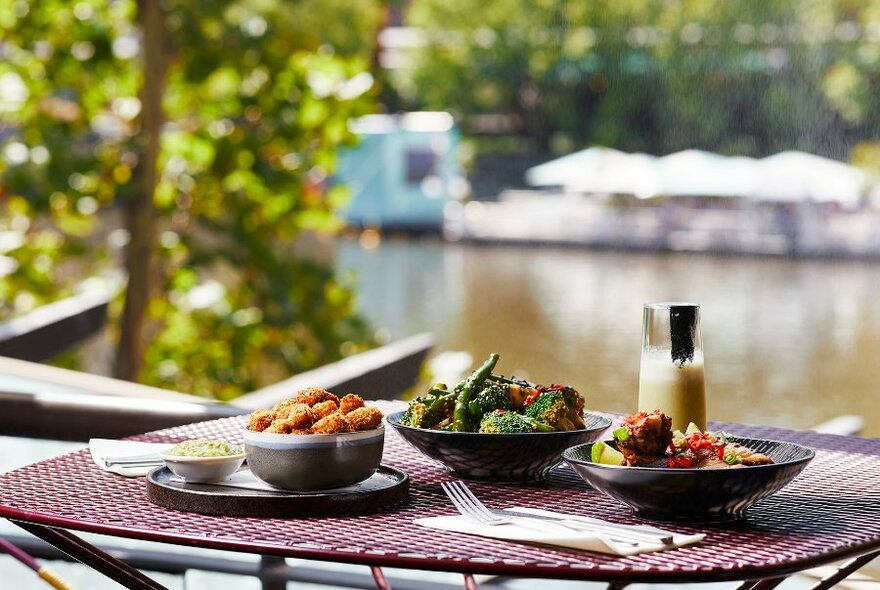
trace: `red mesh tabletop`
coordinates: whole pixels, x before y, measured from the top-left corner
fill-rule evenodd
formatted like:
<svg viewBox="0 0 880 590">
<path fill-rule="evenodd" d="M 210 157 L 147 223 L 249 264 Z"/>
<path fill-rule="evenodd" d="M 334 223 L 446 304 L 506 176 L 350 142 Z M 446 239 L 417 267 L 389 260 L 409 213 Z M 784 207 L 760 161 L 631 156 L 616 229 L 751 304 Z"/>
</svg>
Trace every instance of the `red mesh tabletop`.
<svg viewBox="0 0 880 590">
<path fill-rule="evenodd" d="M 123 537 L 253 553 L 371 565 L 516 576 L 599 580 L 680 582 L 774 577 L 880 548 L 880 440 L 817 434 L 767 427 L 712 424 L 740 435 L 793 441 L 816 449 L 816 459 L 788 487 L 749 508 L 747 521 L 723 525 L 662 524 L 664 528 L 685 533 L 706 532 L 706 540 L 695 546 L 622 558 L 581 551 L 520 544 L 423 528 L 412 523 L 415 518 L 455 513 L 439 484 L 449 479 L 442 468 L 407 445 L 392 429 L 388 429 L 383 463 L 409 472 L 412 492 L 406 504 L 372 515 L 297 519 L 236 518 L 169 511 L 147 502 L 144 479 L 127 479 L 96 468 L 86 449 L 0 475 L 0 516 L 45 525 Z M 556 511 L 591 515 L 623 523 L 636 523 L 628 509 L 592 490 L 567 468 L 557 468 L 544 485 L 498 485 L 474 483 L 468 485 L 491 506 L 539 506 Z M 243 418 L 228 418 L 139 435 L 135 440 L 172 442 L 195 437 L 222 437 L 239 442 Z M 403 408 L 402 402 L 377 402 L 386 413 Z"/>
</svg>

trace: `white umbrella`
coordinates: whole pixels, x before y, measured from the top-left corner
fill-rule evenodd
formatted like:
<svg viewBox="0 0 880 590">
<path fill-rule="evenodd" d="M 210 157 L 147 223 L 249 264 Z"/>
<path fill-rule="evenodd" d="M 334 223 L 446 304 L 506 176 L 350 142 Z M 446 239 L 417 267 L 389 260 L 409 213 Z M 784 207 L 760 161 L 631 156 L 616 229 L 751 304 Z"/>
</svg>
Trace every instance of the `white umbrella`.
<svg viewBox="0 0 880 590">
<path fill-rule="evenodd" d="M 621 154 L 617 157 L 610 159 L 602 170 L 600 175 L 591 182 L 582 184 L 582 192 L 591 192 L 611 194 L 630 194 L 640 198 L 649 198 L 657 195 L 660 184 L 659 173 L 656 156 L 641 153 Z M 594 187 L 592 191 L 585 189 Z"/>
<path fill-rule="evenodd" d="M 641 153 L 629 154 L 608 148 L 592 147 L 529 169 L 526 174 L 527 181 L 534 186 L 558 186 L 569 192 L 595 194 L 631 194 L 643 199 L 659 195 L 678 196 L 697 196 L 740 197 L 773 202 L 797 202 L 808 200 L 819 202 L 838 202 L 845 206 L 856 205 L 865 193 L 867 182 L 866 173 L 850 165 L 807 153 L 791 151 L 780 153 L 760 160 L 744 157 L 728 157 L 700 150 L 685 150 L 659 158 Z"/>
<path fill-rule="evenodd" d="M 844 163 L 807 153 L 794 151 L 787 151 L 761 159 L 757 186 L 752 195 L 758 200 L 786 202 L 800 202 L 808 199 L 818 202 L 836 202 L 846 206 L 857 205 L 863 195 L 867 184 L 867 178 L 864 172 L 853 166 Z"/>
<path fill-rule="evenodd" d="M 656 157 L 645 154 L 629 154 L 609 148 L 592 147 L 531 168 L 526 173 L 526 181 L 533 186 L 559 186 L 568 192 L 602 194 L 631 194 L 643 197 L 649 197 L 655 194 L 658 179 L 656 167 Z"/>
<path fill-rule="evenodd" d="M 754 192 L 758 169 L 758 161 L 751 158 L 739 157 L 727 157 L 700 150 L 686 150 L 659 158 L 658 163 L 660 182 L 658 192 L 665 195 L 676 196 L 698 196 L 743 197 Z"/>
<path fill-rule="evenodd" d="M 591 147 L 550 161 L 528 169 L 525 176 L 527 183 L 533 186 L 556 186 L 567 187 L 584 178 L 592 178 L 601 173 L 601 171 L 612 158 L 627 155 L 617 150 L 603 147 Z"/>
</svg>

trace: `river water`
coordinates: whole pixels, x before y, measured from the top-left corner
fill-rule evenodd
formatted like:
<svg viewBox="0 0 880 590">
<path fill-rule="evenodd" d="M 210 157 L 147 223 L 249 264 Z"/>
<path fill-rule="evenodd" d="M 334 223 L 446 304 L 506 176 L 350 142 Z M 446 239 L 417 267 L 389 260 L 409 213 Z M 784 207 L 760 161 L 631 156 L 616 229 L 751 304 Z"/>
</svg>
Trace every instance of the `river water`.
<svg viewBox="0 0 880 590">
<path fill-rule="evenodd" d="M 437 351 L 466 351 L 479 363 L 492 351 L 501 354 L 500 370 L 544 383 L 559 382 L 573 385 L 587 395 L 589 409 L 635 412 L 637 399 L 642 303 L 669 299 L 701 303 L 709 419 L 805 428 L 842 414 L 860 414 L 866 421 L 865 435 L 880 436 L 880 361 L 880 264 L 866 262 L 711 256 L 679 253 L 660 254 L 598 251 L 560 248 L 457 244 L 434 240 L 384 240 L 365 247 L 357 240 L 340 241 L 336 253 L 339 271 L 356 282 L 361 313 L 393 339 L 428 330 L 437 338 Z"/>
</svg>

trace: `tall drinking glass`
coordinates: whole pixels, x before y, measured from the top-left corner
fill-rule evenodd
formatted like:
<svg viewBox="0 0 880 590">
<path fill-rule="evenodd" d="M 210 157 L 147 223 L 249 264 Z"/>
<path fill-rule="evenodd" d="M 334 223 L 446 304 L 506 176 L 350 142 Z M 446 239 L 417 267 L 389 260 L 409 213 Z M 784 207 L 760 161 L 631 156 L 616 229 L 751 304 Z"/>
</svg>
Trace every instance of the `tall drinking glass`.
<svg viewBox="0 0 880 590">
<path fill-rule="evenodd" d="M 698 304 L 673 302 L 645 303 L 643 318 L 643 335 L 639 379 L 639 410 L 649 412 L 659 409 L 673 420 L 672 428 L 684 431 L 689 422 L 694 422 L 702 430 L 706 430 L 706 402 L 704 376 L 704 362 L 700 328 L 700 308 Z"/>
</svg>

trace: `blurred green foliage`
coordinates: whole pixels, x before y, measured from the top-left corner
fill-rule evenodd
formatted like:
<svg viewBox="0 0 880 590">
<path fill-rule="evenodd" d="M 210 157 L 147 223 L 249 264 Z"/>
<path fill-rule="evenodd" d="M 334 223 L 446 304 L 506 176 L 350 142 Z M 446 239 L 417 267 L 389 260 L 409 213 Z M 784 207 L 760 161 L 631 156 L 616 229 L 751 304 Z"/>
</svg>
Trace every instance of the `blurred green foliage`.
<svg viewBox="0 0 880 590">
<path fill-rule="evenodd" d="M 790 148 L 845 159 L 855 144 L 874 136 L 880 105 L 874 98 L 880 90 L 880 3 L 875 0 L 732 0 L 719 3 L 711 0 L 599 0 L 591 2 L 565 2 L 561 0 L 488 0 L 479 4 L 462 0 L 413 0 L 407 14 L 407 23 L 427 31 L 426 44 L 415 52 L 412 67 L 398 72 L 395 83 L 411 106 L 454 109 L 467 129 L 476 130 L 474 114 L 502 113 L 514 115 L 534 152 L 567 152 L 592 144 L 663 154 L 691 147 L 731 154 L 761 156 Z"/>
<path fill-rule="evenodd" d="M 346 122 L 375 108 L 369 66 L 376 30 L 383 11 L 377 0 L 352 3 L 341 0 L 286 2 L 279 0 L 166 0 L 162 5 L 166 15 L 169 60 L 158 184 L 154 200 L 160 213 L 157 288 L 150 307 L 149 343 L 142 381 L 155 385 L 225 399 L 373 345 L 368 327 L 354 314 L 352 289 L 335 278 L 320 237 L 340 229 L 335 212 L 345 201 L 345 190 L 325 183 L 335 166 L 337 148 L 354 143 Z M 71 291 L 81 279 L 117 265 L 124 233 L 109 230 L 121 223 L 120 207 L 136 188 L 142 56 L 134 0 L 40 1 L 0 0 L 0 152 L 0 232 L 0 255 L 7 273 L 0 278 L 0 317 L 20 313 Z"/>
</svg>

